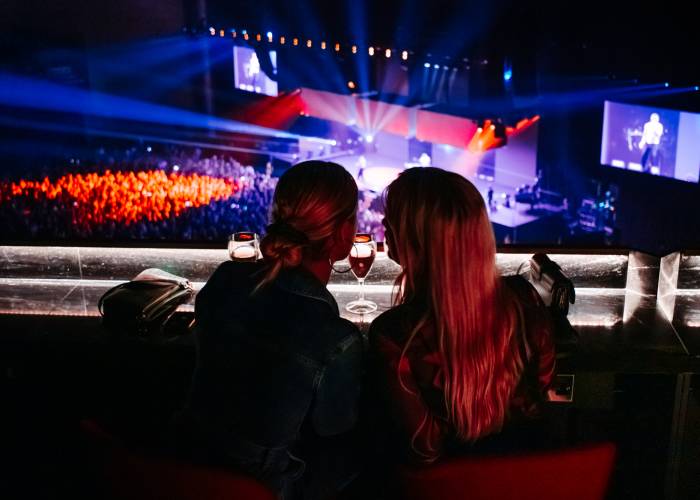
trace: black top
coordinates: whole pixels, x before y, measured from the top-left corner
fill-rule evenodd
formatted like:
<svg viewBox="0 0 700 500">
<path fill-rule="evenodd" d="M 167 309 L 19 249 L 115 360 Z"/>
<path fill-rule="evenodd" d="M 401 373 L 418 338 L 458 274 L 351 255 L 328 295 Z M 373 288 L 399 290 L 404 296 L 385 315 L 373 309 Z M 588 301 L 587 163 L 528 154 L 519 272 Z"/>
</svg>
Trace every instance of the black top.
<svg viewBox="0 0 700 500">
<path fill-rule="evenodd" d="M 276 488 L 281 488 L 285 477 L 297 478 L 303 470 L 303 463 L 290 455 L 301 443 L 302 427 L 304 436 L 323 437 L 336 435 L 352 429 L 356 422 L 361 379 L 362 344 L 359 332 L 352 323 L 340 317 L 336 301 L 323 284 L 311 273 L 300 268 L 283 271 L 275 281 L 257 292 L 252 293 L 264 270 L 262 263 L 226 262 L 221 264 L 197 296 L 195 308 L 197 351 L 197 363 L 188 412 L 193 427 L 199 430 L 211 452 L 222 454 L 226 460 L 245 468 Z"/>
</svg>

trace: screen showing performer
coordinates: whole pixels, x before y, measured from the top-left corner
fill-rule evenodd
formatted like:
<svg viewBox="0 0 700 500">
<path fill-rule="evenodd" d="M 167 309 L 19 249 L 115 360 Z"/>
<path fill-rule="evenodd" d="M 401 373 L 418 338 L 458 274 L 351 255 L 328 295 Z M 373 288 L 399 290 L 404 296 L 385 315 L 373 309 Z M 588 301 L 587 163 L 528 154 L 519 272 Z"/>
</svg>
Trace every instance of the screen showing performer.
<svg viewBox="0 0 700 500">
<path fill-rule="evenodd" d="M 700 115 L 696 114 L 632 104 L 605 101 L 601 159 L 603 165 L 691 182 L 698 182 L 700 171 Z"/>
<path fill-rule="evenodd" d="M 254 50 L 250 48 L 238 46 L 234 46 L 233 52 L 234 60 L 234 84 L 237 89 L 273 96 L 278 96 L 278 82 L 269 77 L 276 77 L 277 65 L 276 51 L 267 51 L 259 54 Z"/>
</svg>

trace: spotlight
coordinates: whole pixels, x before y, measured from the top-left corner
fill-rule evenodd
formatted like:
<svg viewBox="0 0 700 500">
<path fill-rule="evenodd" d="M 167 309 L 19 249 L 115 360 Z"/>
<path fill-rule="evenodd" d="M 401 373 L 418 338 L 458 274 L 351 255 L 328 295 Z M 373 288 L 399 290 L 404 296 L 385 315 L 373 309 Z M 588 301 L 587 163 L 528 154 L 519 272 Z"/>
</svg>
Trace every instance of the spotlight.
<svg viewBox="0 0 700 500">
<path fill-rule="evenodd" d="M 210 27 L 209 30 L 211 36 L 215 36 L 216 32 L 215 28 L 214 27 Z"/>
<path fill-rule="evenodd" d="M 280 39 L 280 44 L 283 45 L 284 45 L 286 41 L 285 36 L 281 36 Z"/>
<path fill-rule="evenodd" d="M 390 58 L 391 56 L 391 49 L 386 49 L 385 52 L 385 56 L 386 58 Z"/>
<path fill-rule="evenodd" d="M 369 134 L 365 135 L 365 141 L 368 143 L 372 143 L 374 139 L 373 135 Z"/>
<path fill-rule="evenodd" d="M 298 38 L 294 38 L 293 41 L 293 45 L 296 46 L 297 46 L 299 42 Z"/>
<path fill-rule="evenodd" d="M 695 86 L 694 89 L 696 91 L 700 91 L 700 86 Z"/>
<path fill-rule="evenodd" d="M 356 84 L 352 81 L 348 81 L 347 85 L 349 89 L 354 89 L 356 88 Z"/>
<path fill-rule="evenodd" d="M 482 127 L 478 127 L 477 129 L 477 133 L 480 134 L 484 131 L 483 130 Z"/>
<path fill-rule="evenodd" d="M 408 59 L 408 52 L 405 50 L 403 50 L 401 56 L 404 61 Z"/>
<path fill-rule="evenodd" d="M 336 146 L 337 145 L 337 141 L 335 140 L 331 140 L 331 144 L 332 146 Z"/>
<path fill-rule="evenodd" d="M 666 81 L 664 85 L 667 89 L 669 87 L 669 83 L 667 82 Z"/>
<path fill-rule="evenodd" d="M 357 46 L 355 45 L 354 44 L 351 48 L 351 52 L 354 54 L 357 53 Z"/>
<path fill-rule="evenodd" d="M 179 165 L 173 165 L 173 171 L 178 172 L 180 169 Z"/>
<path fill-rule="evenodd" d="M 504 71 L 503 78 L 505 82 L 510 82 L 512 79 L 513 74 L 512 73 L 512 69 L 507 69 Z"/>
<path fill-rule="evenodd" d="M 146 152 L 150 152 L 148 153 L 152 152 L 152 148 L 149 146 L 147 146 L 146 150 L 148 151 Z"/>
<path fill-rule="evenodd" d="M 244 38 L 246 41 L 249 40 L 249 35 L 248 33 L 244 31 Z"/>
<path fill-rule="evenodd" d="M 311 48 L 312 46 L 312 40 L 310 39 L 308 39 L 306 44 L 307 48 Z"/>
<path fill-rule="evenodd" d="M 236 30 L 231 30 L 232 37 L 235 38 L 237 37 L 237 33 Z"/>
<path fill-rule="evenodd" d="M 273 33 L 270 31 L 268 31 L 266 35 L 269 42 L 272 42 L 273 38 Z"/>
<path fill-rule="evenodd" d="M 433 68 L 435 69 L 439 69 L 441 67 L 437 64 L 434 64 Z"/>
<path fill-rule="evenodd" d="M 495 124 L 492 124 L 490 127 L 491 130 L 495 130 L 496 128 Z"/>
<path fill-rule="evenodd" d="M 431 67 L 430 63 L 426 62 L 425 64 L 424 62 L 424 66 L 425 68 L 429 68 Z"/>
<path fill-rule="evenodd" d="M 321 49 L 324 50 L 326 49 L 326 43 L 327 42 L 323 41 L 321 43 Z"/>
<path fill-rule="evenodd" d="M 256 41 L 260 42 L 262 37 L 261 38 L 261 34 L 259 33 L 257 34 L 256 35 Z"/>
<path fill-rule="evenodd" d="M 374 47 L 369 47 L 368 51 L 369 55 L 369 56 L 373 56 L 375 52 L 375 51 Z"/>
<path fill-rule="evenodd" d="M 225 35 L 225 32 L 222 28 L 219 32 L 219 36 L 222 37 L 226 36 Z"/>
<path fill-rule="evenodd" d="M 335 51 L 338 52 L 340 51 L 340 44 L 338 43 L 336 43 L 334 49 L 335 47 Z"/>
</svg>

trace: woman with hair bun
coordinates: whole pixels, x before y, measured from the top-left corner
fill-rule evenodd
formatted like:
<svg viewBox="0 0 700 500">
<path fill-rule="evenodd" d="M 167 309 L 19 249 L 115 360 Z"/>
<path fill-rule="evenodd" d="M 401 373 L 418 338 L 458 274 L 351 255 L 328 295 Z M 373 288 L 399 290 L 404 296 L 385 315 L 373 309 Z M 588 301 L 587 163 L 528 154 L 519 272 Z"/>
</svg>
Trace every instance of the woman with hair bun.
<svg viewBox="0 0 700 500">
<path fill-rule="evenodd" d="M 274 194 L 271 222 L 261 244 L 263 259 L 258 262 L 223 262 L 197 296 L 195 308 L 197 351 L 197 362 L 188 408 L 175 419 L 180 448 L 205 460 L 228 464 L 255 476 L 286 498 L 301 490 L 306 498 L 322 498 L 334 494 L 338 484 L 347 483 L 351 478 L 343 453 L 337 453 L 329 443 L 343 441 L 339 436 L 355 428 L 360 390 L 362 345 L 359 331 L 352 323 L 340 317 L 337 303 L 326 287 L 334 262 L 348 256 L 356 229 L 358 190 L 353 177 L 338 164 L 309 160 L 292 167 L 280 179 Z M 318 474 L 326 468 L 334 474 Z"/>
</svg>

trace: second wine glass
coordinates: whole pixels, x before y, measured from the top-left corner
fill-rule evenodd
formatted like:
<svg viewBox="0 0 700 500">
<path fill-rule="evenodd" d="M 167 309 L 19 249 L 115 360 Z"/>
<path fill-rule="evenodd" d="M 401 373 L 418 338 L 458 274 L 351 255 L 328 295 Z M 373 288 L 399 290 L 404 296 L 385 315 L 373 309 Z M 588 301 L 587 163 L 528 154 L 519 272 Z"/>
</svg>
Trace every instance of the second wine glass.
<svg viewBox="0 0 700 500">
<path fill-rule="evenodd" d="M 377 303 L 365 299 L 364 282 L 371 269 L 376 256 L 377 248 L 376 243 L 373 239 L 371 234 L 359 233 L 355 236 L 353 246 L 348 257 L 351 268 L 358 281 L 360 288 L 360 293 L 358 299 L 348 303 L 346 309 L 350 312 L 357 314 L 367 314 L 377 310 Z"/>
</svg>

